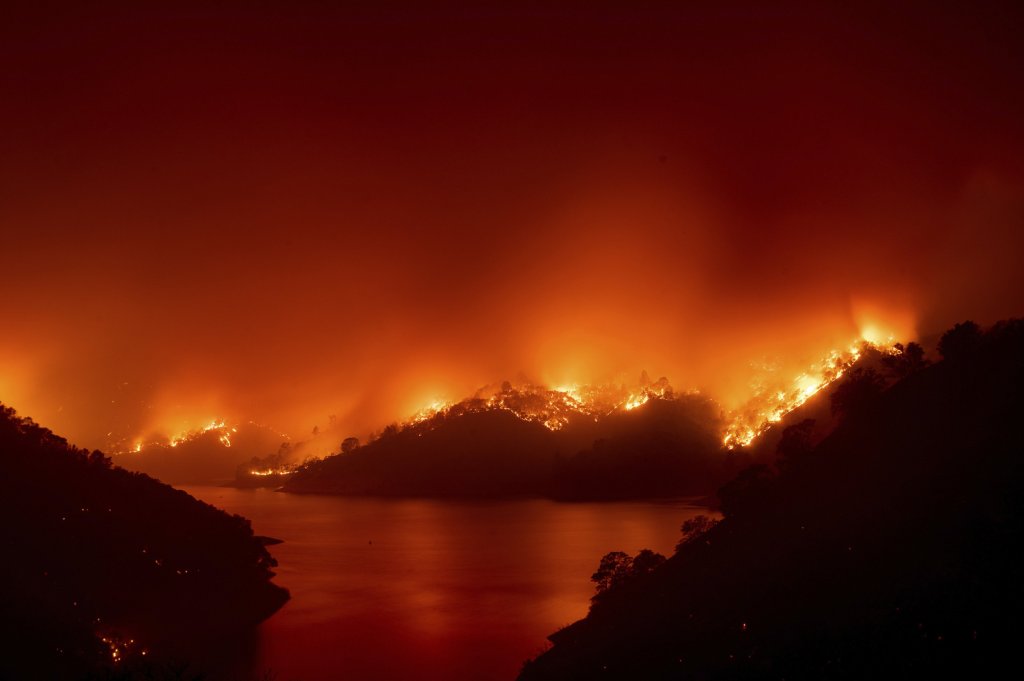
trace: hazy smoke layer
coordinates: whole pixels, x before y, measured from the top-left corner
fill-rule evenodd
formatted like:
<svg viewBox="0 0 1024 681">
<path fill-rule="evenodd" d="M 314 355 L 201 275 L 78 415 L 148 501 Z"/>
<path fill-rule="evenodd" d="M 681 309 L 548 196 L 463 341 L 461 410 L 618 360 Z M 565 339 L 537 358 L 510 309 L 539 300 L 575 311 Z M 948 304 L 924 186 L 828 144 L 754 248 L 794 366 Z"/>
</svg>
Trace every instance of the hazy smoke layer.
<svg viewBox="0 0 1024 681">
<path fill-rule="evenodd" d="M 258 8 L 138 7 L 7 18 L 0 42 L 3 138 L 0 159 L 0 266 L 6 291 L 0 303 L 0 399 L 87 446 L 105 446 L 121 438 L 200 427 L 214 418 L 253 419 L 300 437 L 329 422 L 358 435 L 440 398 L 459 399 L 483 384 L 521 377 L 555 383 L 635 379 L 642 368 L 683 388 L 704 387 L 728 405 L 745 397 L 751 376 L 767 363 L 797 367 L 870 328 L 904 337 L 933 333 L 968 315 L 982 322 L 1022 313 L 1024 193 L 1020 22 L 1010 9 L 863 8 L 842 10 L 686 9 L 590 2 L 558 10 L 521 3 L 509 10 L 481 9 L 476 2 L 439 11 L 411 1 L 407 6 L 262 4 Z"/>
</svg>

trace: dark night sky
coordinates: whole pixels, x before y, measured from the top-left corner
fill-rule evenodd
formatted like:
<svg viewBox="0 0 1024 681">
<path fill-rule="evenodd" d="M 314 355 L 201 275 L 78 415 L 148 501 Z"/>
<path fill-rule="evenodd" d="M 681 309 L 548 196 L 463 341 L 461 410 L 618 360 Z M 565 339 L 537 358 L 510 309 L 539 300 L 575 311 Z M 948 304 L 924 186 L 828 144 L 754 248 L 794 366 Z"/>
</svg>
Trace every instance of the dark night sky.
<svg viewBox="0 0 1024 681">
<path fill-rule="evenodd" d="M 967 316 L 985 323 L 1024 312 L 1024 164 L 1021 14 L 1010 4 L 927 3 L 767 8 L 714 2 L 674 3 L 181 2 L 0 9 L 0 264 L 6 296 L 0 302 L 0 399 L 87 446 L 104 446 L 108 434 L 177 429 L 216 417 L 255 418 L 300 432 L 334 414 L 356 433 L 409 413 L 434 397 L 458 398 L 483 384 L 519 376 L 557 383 L 667 374 L 678 387 L 704 386 L 727 402 L 743 397 L 753 362 L 769 356 L 799 365 L 874 324 L 905 337 L 931 334 Z"/>
</svg>

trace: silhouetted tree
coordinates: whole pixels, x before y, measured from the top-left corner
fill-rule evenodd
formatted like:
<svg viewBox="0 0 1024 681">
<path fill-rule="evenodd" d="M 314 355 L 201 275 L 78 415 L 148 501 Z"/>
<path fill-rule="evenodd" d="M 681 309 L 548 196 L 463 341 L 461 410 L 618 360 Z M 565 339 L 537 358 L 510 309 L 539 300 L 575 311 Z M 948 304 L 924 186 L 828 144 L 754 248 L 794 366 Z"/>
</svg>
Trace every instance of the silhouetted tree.
<svg viewBox="0 0 1024 681">
<path fill-rule="evenodd" d="M 110 468 L 112 464 L 111 460 L 98 450 L 93 450 L 88 456 L 88 460 L 90 464 L 104 468 Z"/>
<path fill-rule="evenodd" d="M 630 576 L 633 577 L 651 572 L 666 561 L 666 557 L 649 549 L 642 549 L 633 559 Z"/>
<path fill-rule="evenodd" d="M 618 551 L 608 553 L 602 558 L 597 571 L 592 575 L 591 579 L 596 585 L 596 593 L 594 597 L 596 599 L 611 590 L 639 576 L 650 573 L 666 561 L 666 557 L 649 549 L 642 549 L 634 558 L 624 552 Z"/>
<path fill-rule="evenodd" d="M 898 343 L 893 346 L 895 353 L 882 355 L 881 361 L 894 379 L 899 379 L 921 370 L 928 365 L 923 348 L 915 342 L 911 342 L 904 346 Z"/>
<path fill-rule="evenodd" d="M 595 598 L 628 580 L 631 574 L 633 559 L 627 553 L 620 551 L 612 551 L 602 557 L 597 570 L 590 578 L 596 585 L 596 593 Z"/>
<path fill-rule="evenodd" d="M 701 537 L 705 534 L 719 522 L 704 514 L 685 520 L 681 527 L 682 538 L 678 543 L 676 547 L 677 552 L 684 545 Z"/>
<path fill-rule="evenodd" d="M 944 333 L 939 342 L 938 349 L 943 358 L 956 361 L 970 354 L 980 344 L 981 338 L 980 328 L 975 322 L 968 320 L 957 324 L 951 329 Z"/>
<path fill-rule="evenodd" d="M 842 415 L 847 416 L 859 412 L 870 404 L 884 389 L 885 381 L 875 369 L 858 367 L 852 370 L 831 395 L 831 410 L 834 415 Z"/>
<path fill-rule="evenodd" d="M 359 448 L 360 442 L 358 438 L 354 437 L 346 437 L 341 444 L 341 454 L 348 454 Z"/>
</svg>

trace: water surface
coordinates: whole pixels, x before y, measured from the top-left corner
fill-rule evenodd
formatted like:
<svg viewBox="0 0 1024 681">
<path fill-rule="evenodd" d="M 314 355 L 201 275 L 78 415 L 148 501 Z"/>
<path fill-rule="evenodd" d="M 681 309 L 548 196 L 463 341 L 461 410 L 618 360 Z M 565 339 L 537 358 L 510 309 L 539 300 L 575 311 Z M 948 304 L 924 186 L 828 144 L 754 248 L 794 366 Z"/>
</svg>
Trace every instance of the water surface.
<svg viewBox="0 0 1024 681">
<path fill-rule="evenodd" d="M 292 601 L 260 627 L 258 669 L 273 672 L 279 681 L 387 681 L 406 680 L 483 681 L 514 678 L 524 660 L 544 650 L 547 634 L 585 615 L 594 586 L 589 580 L 601 556 L 614 549 L 634 553 L 647 547 L 668 555 L 678 539 L 681 522 L 705 510 L 682 502 L 559 503 L 545 500 L 475 501 L 406 500 L 298 495 L 217 487 L 186 487 L 186 491 L 207 502 L 251 519 L 256 533 L 284 539 L 285 543 L 270 548 L 279 562 L 277 582 L 291 590 Z"/>
</svg>

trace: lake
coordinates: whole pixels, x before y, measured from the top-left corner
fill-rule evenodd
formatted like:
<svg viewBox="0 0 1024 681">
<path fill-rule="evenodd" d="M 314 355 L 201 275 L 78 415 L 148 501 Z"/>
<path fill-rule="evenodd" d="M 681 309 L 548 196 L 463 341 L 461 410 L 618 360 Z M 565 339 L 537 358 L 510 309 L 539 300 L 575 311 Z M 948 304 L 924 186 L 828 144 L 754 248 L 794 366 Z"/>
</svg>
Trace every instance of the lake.
<svg viewBox="0 0 1024 681">
<path fill-rule="evenodd" d="M 669 555 L 679 538 L 682 521 L 708 511 L 685 502 L 561 503 L 543 500 L 469 501 L 335 497 L 285 494 L 266 490 L 192 486 L 184 489 L 201 500 L 251 519 L 255 533 L 285 540 L 270 549 L 280 563 L 275 581 L 291 591 L 292 601 L 260 627 L 256 668 L 280 681 L 381 681 L 408 680 L 481 681 L 514 679 L 523 662 L 546 648 L 546 635 L 586 615 L 593 586 L 589 579 L 604 554 L 615 549 L 633 553 L 644 547 Z"/>
</svg>

